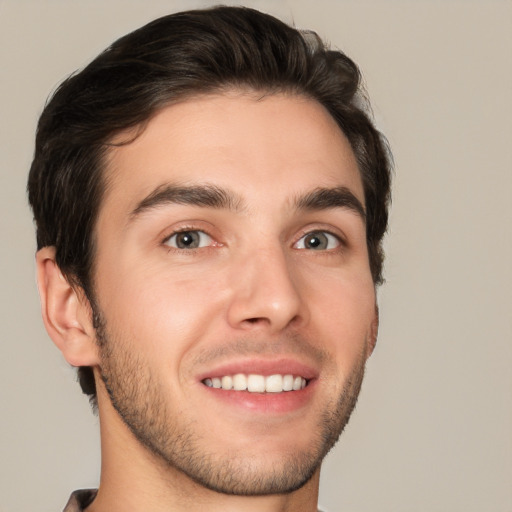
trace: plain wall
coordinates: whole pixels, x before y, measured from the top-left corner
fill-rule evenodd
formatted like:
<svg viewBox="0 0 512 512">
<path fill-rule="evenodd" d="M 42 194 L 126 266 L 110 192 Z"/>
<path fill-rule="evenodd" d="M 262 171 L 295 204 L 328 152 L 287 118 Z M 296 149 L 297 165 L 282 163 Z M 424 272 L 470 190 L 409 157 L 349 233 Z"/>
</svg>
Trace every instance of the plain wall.
<svg viewBox="0 0 512 512">
<path fill-rule="evenodd" d="M 512 3 L 508 1 L 303 0 L 271 1 L 245 1 L 304 28 L 311 28 L 348 53 L 361 67 L 372 99 L 378 126 L 387 134 L 395 154 L 396 171 L 390 233 L 387 242 L 386 283 L 379 292 L 381 326 L 378 346 L 370 361 L 360 401 L 349 426 L 322 470 L 321 503 L 331 512 L 512 512 L 512 237 Z M 72 489 L 97 485 L 99 476 L 99 442 L 97 422 L 70 369 L 46 335 L 40 317 L 34 274 L 35 237 L 25 195 L 26 178 L 32 155 L 35 125 L 47 95 L 69 73 L 85 64 L 114 39 L 156 17 L 183 8 L 212 5 L 206 1 L 108 0 L 69 1 L 0 0 L 0 193 L 1 259 L 0 308 L 2 332 L 0 347 L 0 512 L 61 511 Z"/>
</svg>

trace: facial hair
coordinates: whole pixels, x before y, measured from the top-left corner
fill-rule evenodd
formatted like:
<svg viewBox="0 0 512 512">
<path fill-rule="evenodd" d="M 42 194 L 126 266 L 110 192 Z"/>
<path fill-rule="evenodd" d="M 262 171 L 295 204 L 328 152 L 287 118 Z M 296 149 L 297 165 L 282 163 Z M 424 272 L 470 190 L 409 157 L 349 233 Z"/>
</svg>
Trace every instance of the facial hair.
<svg viewBox="0 0 512 512">
<path fill-rule="evenodd" d="M 176 411 L 170 410 L 166 392 L 163 386 L 154 376 L 146 361 L 126 348 L 129 344 L 123 343 L 108 331 L 103 315 L 95 310 L 94 315 L 97 339 L 101 355 L 101 376 L 113 406 L 122 420 L 139 442 L 168 467 L 177 470 L 205 488 L 224 494 L 252 496 L 290 493 L 300 488 L 310 480 L 320 466 L 323 459 L 336 442 L 344 429 L 356 404 L 363 378 L 366 358 L 362 355 L 345 382 L 342 391 L 323 406 L 316 428 L 312 429 L 312 439 L 307 449 L 283 455 L 269 467 L 262 468 L 243 453 L 227 448 L 224 456 L 206 450 L 196 427 L 197 419 L 185 419 Z"/>
</svg>

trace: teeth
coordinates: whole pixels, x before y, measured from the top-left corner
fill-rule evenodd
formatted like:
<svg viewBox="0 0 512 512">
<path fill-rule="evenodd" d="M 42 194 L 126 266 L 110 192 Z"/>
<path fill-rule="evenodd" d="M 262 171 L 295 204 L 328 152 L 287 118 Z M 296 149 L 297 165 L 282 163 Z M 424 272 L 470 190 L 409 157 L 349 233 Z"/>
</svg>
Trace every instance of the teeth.
<svg viewBox="0 0 512 512">
<path fill-rule="evenodd" d="M 284 390 L 283 383 L 283 379 L 282 375 L 277 374 L 277 375 L 268 376 L 265 380 L 265 391 L 269 392 L 276 393 L 280 392 Z"/>
<path fill-rule="evenodd" d="M 232 389 L 233 385 L 233 378 L 230 376 L 224 376 L 221 380 L 221 385 L 222 389 L 228 390 Z"/>
<path fill-rule="evenodd" d="M 289 391 L 293 390 L 293 384 L 294 380 L 293 375 L 285 375 L 283 378 L 283 391 Z"/>
<path fill-rule="evenodd" d="M 247 378 L 245 375 L 241 374 L 237 374 L 233 376 L 233 389 L 238 391 L 242 391 L 247 389 Z"/>
<path fill-rule="evenodd" d="M 246 391 L 256 393 L 279 393 L 285 391 L 297 391 L 305 388 L 307 384 L 306 379 L 300 376 L 294 376 L 290 374 L 277 374 L 266 376 L 255 374 L 236 374 L 232 376 L 228 375 L 219 378 L 217 377 L 204 379 L 203 382 L 206 386 L 225 390 Z"/>
<path fill-rule="evenodd" d="M 265 379 L 266 378 L 261 375 L 254 375 L 252 374 L 248 376 L 247 383 L 247 390 L 250 392 L 260 392 L 260 393 L 265 391 Z"/>
</svg>

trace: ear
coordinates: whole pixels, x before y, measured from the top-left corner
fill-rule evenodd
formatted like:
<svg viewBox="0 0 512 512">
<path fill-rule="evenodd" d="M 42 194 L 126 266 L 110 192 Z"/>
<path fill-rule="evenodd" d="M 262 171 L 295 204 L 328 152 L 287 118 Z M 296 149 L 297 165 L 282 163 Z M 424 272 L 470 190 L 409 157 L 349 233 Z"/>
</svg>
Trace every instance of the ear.
<svg viewBox="0 0 512 512">
<path fill-rule="evenodd" d="M 49 335 L 60 350 L 67 362 L 74 366 L 93 366 L 99 364 L 98 349 L 92 319 L 91 308 L 89 302 L 81 290 L 71 286 L 60 270 L 55 260 L 55 247 L 45 247 L 37 252 L 36 256 L 37 274 L 37 281 L 40 297 L 43 321 Z"/>
<path fill-rule="evenodd" d="M 367 344 L 367 351 L 366 358 L 370 357 L 374 350 L 377 342 L 379 323 L 379 311 L 378 306 L 379 305 L 375 304 L 375 309 L 374 316 L 370 325 L 369 334 Z"/>
</svg>

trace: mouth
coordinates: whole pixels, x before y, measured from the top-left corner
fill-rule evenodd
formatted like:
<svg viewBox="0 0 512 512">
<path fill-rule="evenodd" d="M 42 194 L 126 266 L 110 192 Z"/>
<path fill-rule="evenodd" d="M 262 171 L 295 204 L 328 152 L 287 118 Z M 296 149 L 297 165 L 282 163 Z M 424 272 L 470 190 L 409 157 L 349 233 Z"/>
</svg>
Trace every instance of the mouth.
<svg viewBox="0 0 512 512">
<path fill-rule="evenodd" d="M 253 414 L 263 414 L 266 421 L 272 416 L 282 419 L 291 413 L 293 419 L 296 414 L 312 403 L 316 394 L 317 385 L 319 380 L 319 372 L 315 365 L 300 361 L 296 358 L 284 357 L 275 358 L 253 357 L 233 360 L 206 370 L 201 374 L 197 375 L 197 381 L 206 392 L 204 396 L 214 400 L 223 407 L 227 407 L 226 414 L 243 414 L 244 422 L 248 418 L 254 418 Z"/>
<path fill-rule="evenodd" d="M 276 394 L 288 392 L 299 391 L 305 388 L 310 381 L 303 376 L 290 374 L 277 374 L 269 375 L 237 373 L 233 375 L 226 375 L 218 377 L 208 377 L 200 381 L 207 387 L 229 391 L 243 391 L 251 393 L 272 393 Z"/>
</svg>

